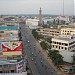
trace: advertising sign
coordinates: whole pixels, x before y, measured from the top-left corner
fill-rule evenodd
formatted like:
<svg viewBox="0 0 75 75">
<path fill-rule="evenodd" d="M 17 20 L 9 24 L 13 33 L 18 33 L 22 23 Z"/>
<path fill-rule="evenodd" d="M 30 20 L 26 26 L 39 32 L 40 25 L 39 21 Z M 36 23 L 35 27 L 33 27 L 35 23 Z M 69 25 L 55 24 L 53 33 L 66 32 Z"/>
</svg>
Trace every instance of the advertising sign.
<svg viewBox="0 0 75 75">
<path fill-rule="evenodd" d="M 23 67 L 25 66 L 23 66 L 24 62 L 23 64 L 23 59 L 21 59 L 17 61 L 17 72 L 20 73 L 23 71 Z"/>
<path fill-rule="evenodd" d="M 22 42 L 18 41 L 16 42 L 2 42 L 2 51 L 5 52 L 11 52 L 18 51 L 22 51 Z"/>
</svg>

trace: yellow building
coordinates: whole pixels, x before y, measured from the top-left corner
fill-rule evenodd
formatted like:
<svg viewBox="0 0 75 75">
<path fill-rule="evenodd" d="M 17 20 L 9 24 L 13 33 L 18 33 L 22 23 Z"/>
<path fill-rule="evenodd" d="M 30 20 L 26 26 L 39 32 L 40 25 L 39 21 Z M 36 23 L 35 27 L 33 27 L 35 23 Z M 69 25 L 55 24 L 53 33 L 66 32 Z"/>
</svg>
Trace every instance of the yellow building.
<svg viewBox="0 0 75 75">
<path fill-rule="evenodd" d="M 61 34 L 70 35 L 75 35 L 75 28 L 61 28 Z"/>
<path fill-rule="evenodd" d="M 43 28 L 42 30 L 41 28 L 39 32 L 38 30 L 39 34 L 46 36 L 53 36 L 51 37 L 58 36 L 60 34 L 60 30 L 58 29 L 53 29 L 47 28 Z"/>
</svg>

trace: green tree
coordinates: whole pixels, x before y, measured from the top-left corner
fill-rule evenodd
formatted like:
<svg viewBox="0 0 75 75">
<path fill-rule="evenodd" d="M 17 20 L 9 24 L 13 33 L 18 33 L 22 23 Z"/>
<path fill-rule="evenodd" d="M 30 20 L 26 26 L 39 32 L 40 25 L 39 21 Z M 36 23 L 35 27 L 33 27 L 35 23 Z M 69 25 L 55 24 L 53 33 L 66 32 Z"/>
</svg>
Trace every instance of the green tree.
<svg viewBox="0 0 75 75">
<path fill-rule="evenodd" d="M 46 38 L 46 41 L 50 43 L 51 43 L 51 39 L 53 38 Z"/>
<path fill-rule="evenodd" d="M 42 41 L 40 44 L 43 49 L 46 50 L 48 49 L 48 45 L 49 44 L 45 43 L 45 41 Z"/>
<path fill-rule="evenodd" d="M 62 55 L 59 54 L 59 51 L 55 50 L 49 50 L 48 54 L 48 58 L 49 56 L 51 58 L 55 65 L 59 65 L 59 64 L 63 63 L 63 59 Z"/>
<path fill-rule="evenodd" d="M 19 40 L 20 41 L 22 41 L 22 37 L 20 35 Z"/>
<path fill-rule="evenodd" d="M 75 54 L 71 57 L 73 57 L 73 60 L 72 65 L 74 70 L 73 71 L 75 74 Z"/>
<path fill-rule="evenodd" d="M 33 28 L 32 33 L 34 37 L 34 38 L 39 39 L 39 37 L 38 32 L 34 29 Z"/>
</svg>

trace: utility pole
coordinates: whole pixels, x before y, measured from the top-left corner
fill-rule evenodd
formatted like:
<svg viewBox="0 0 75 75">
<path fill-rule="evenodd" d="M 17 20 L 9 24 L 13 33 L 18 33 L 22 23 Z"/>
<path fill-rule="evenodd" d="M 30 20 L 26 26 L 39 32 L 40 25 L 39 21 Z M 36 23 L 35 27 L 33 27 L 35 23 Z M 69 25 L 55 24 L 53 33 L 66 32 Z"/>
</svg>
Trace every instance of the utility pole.
<svg viewBox="0 0 75 75">
<path fill-rule="evenodd" d="M 63 17 L 64 15 L 64 0 L 63 1 Z"/>
</svg>

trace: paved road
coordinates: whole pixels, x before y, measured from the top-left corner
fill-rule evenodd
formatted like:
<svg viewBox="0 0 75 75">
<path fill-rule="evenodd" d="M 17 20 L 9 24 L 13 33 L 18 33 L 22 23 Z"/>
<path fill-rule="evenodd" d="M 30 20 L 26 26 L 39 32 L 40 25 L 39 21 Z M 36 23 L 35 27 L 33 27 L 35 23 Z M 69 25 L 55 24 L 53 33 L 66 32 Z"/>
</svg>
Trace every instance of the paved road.
<svg viewBox="0 0 75 75">
<path fill-rule="evenodd" d="M 21 25 L 22 41 L 23 41 L 23 48 L 26 52 L 27 58 L 32 71 L 33 75 L 59 75 L 57 73 L 48 62 L 46 59 L 45 57 L 44 59 L 44 56 L 40 50 L 41 50 L 41 47 L 40 46 L 32 35 L 31 32 L 31 30 L 25 25 Z"/>
</svg>

